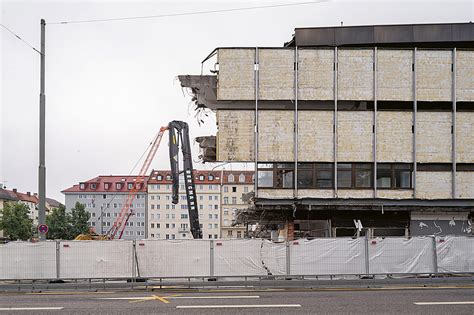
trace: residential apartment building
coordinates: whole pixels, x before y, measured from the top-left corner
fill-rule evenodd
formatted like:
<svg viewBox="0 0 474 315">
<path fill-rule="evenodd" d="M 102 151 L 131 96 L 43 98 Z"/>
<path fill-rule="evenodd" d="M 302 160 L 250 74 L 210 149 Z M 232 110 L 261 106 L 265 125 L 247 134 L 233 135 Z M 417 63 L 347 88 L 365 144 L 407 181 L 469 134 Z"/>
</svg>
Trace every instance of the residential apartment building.
<svg viewBox="0 0 474 315">
<path fill-rule="evenodd" d="M 204 239 L 232 238 L 243 237 L 245 229 L 241 226 L 237 227 L 232 226 L 236 209 L 248 206 L 242 202 L 242 193 L 252 188 L 252 175 L 247 172 L 212 171 L 194 170 L 199 219 Z M 158 170 L 153 170 L 148 180 L 148 219 L 149 225 L 147 234 L 149 238 L 162 239 L 191 239 L 192 235 L 190 231 L 188 211 L 184 182 L 180 177 L 180 192 L 178 205 L 172 204 L 171 189 L 172 184 L 170 171 Z"/>
<path fill-rule="evenodd" d="M 121 239 L 141 239 L 146 238 L 146 191 L 147 187 L 146 180 L 136 182 L 136 176 L 111 176 L 99 176 L 89 180 L 80 183 L 62 191 L 65 196 L 65 204 L 68 211 L 73 208 L 77 201 L 85 206 L 85 210 L 91 214 L 89 222 L 90 226 L 94 228 L 97 233 L 104 234 L 110 230 L 126 202 L 129 195 L 132 191 L 137 193 L 133 201 L 130 208 L 132 215 L 130 216 Z"/>
<path fill-rule="evenodd" d="M 295 30 L 295 36 L 281 48 L 240 47 L 216 48 L 204 62 L 215 62 L 216 75 L 179 75 L 182 86 L 191 89 L 199 109 L 206 107 L 216 112 L 218 132 L 216 137 L 201 137 L 203 152 L 218 152 L 213 156 L 204 156 L 204 161 L 255 162 L 255 197 L 252 202 L 253 213 L 248 215 L 248 222 L 270 221 L 284 227 L 292 238 L 295 230 L 305 236 L 396 235 L 471 234 L 474 209 L 474 83 L 474 23 L 455 24 L 385 25 L 349 27 L 300 28 Z"/>
</svg>

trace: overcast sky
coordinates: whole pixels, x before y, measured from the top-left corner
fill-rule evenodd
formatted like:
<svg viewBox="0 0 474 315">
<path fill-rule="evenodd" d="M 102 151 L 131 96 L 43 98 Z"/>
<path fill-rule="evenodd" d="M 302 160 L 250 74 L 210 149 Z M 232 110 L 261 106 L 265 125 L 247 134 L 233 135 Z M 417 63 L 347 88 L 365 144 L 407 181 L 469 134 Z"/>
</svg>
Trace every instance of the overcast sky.
<svg viewBox="0 0 474 315">
<path fill-rule="evenodd" d="M 179 74 L 200 74 L 201 61 L 217 46 L 282 46 L 284 42 L 290 40 L 295 27 L 338 26 L 342 20 L 345 26 L 356 25 L 407 23 L 466 22 L 473 20 L 473 1 L 333 1 L 295 6 L 187 16 L 95 23 L 46 25 L 46 150 L 47 196 L 63 201 L 61 190 L 99 175 L 127 175 L 140 157 L 160 127 L 175 119 L 190 122 L 191 136 L 215 134 L 215 118 L 212 114 L 202 126 L 198 125 L 190 106 L 190 98 L 184 95 L 176 78 Z M 1 49 L 0 161 L 0 180 L 8 189 L 17 188 L 21 191 L 37 192 L 38 166 L 39 54 L 0 27 Z M 116 1 L 1 1 L 1 22 L 35 47 L 40 47 L 40 19 L 44 18 L 47 23 L 120 17 L 155 15 L 292 3 L 292 1 Z M 165 138 L 152 164 L 153 168 L 169 168 L 167 138 Z M 194 164 L 196 168 L 211 169 L 214 165 Z M 193 155 L 197 157 L 197 144 Z"/>
</svg>

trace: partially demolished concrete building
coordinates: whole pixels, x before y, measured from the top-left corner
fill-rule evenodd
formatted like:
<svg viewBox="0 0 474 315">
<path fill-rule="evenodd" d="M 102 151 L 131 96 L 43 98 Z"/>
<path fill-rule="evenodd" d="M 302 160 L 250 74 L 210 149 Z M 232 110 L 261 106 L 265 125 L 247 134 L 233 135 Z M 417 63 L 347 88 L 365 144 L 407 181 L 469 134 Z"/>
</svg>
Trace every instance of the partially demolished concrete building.
<svg viewBox="0 0 474 315">
<path fill-rule="evenodd" d="M 366 233 L 371 236 L 453 234 L 472 234 L 471 221 L 474 210 L 474 25 L 470 23 L 456 24 L 403 25 L 313 28 L 297 28 L 292 40 L 279 48 L 256 47 L 216 48 L 203 62 L 216 58 L 214 75 L 183 75 L 179 77 L 183 87 L 190 88 L 198 108 L 208 108 L 216 112 L 218 129 L 216 139 L 201 137 L 200 142 L 204 150 L 203 159 L 230 162 L 255 162 L 255 194 L 245 218 L 250 221 L 285 224 L 291 238 L 294 230 L 302 236 L 346 236 Z"/>
</svg>

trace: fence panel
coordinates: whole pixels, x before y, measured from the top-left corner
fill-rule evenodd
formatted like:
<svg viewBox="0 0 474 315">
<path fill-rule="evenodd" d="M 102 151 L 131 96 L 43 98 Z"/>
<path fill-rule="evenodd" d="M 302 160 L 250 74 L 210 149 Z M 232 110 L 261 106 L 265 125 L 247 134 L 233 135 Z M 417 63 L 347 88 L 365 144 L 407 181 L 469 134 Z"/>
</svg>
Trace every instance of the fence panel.
<svg viewBox="0 0 474 315">
<path fill-rule="evenodd" d="M 142 277 L 164 277 L 199 276 L 210 276 L 210 242 L 206 240 L 139 240 L 136 246 L 137 257 L 138 275 Z"/>
<path fill-rule="evenodd" d="M 356 239 L 346 238 L 323 238 L 319 239 L 294 241 L 290 243 L 290 269 L 291 275 L 313 275 L 336 274 L 365 274 L 365 248 L 364 239 L 360 238 Z"/>
<path fill-rule="evenodd" d="M 230 276 L 253 275 L 284 275 L 286 272 L 286 247 L 285 243 L 273 243 L 267 240 L 251 239 L 246 240 L 220 240 L 214 242 L 214 260 L 215 276 Z"/>
<path fill-rule="evenodd" d="M 0 279 L 56 279 L 56 242 L 47 242 L 36 243 L 20 242 L 12 242 L 0 245 Z"/>
<path fill-rule="evenodd" d="M 474 237 L 459 237 L 447 236 L 445 237 L 437 237 L 436 240 L 438 271 L 446 273 L 453 272 L 453 273 L 462 272 L 474 272 Z"/>
<path fill-rule="evenodd" d="M 432 273 L 436 271 L 433 242 L 432 237 L 417 237 L 408 239 L 400 238 L 377 238 L 369 240 L 368 248 L 369 254 L 369 273 Z"/>
<path fill-rule="evenodd" d="M 62 241 L 60 244 L 60 274 L 61 278 L 105 278 L 128 277 L 132 276 L 132 241 L 100 241 L 94 240 L 92 241 Z"/>
</svg>

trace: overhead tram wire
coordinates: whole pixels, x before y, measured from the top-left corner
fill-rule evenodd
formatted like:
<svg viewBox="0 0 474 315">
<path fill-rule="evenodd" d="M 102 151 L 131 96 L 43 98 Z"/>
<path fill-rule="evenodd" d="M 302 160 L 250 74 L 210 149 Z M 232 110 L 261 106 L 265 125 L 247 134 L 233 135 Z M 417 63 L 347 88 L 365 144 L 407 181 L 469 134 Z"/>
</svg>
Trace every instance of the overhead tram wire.
<svg viewBox="0 0 474 315">
<path fill-rule="evenodd" d="M 77 24 L 91 23 L 102 22 L 110 22 L 132 20 L 147 19 L 164 18 L 168 17 L 189 16 L 206 14 L 223 13 L 227 12 L 246 11 L 254 10 L 271 8 L 275 8 L 306 5 L 317 4 L 324 2 L 330 2 L 333 0 L 315 0 L 311 1 L 292 3 L 280 4 L 259 6 L 247 7 L 235 8 L 212 10 L 191 12 L 175 13 L 156 15 L 141 16 L 123 17 L 101 19 L 97 19 L 69 21 L 51 22 L 46 24 L 54 25 Z"/>
<path fill-rule="evenodd" d="M 19 40 L 32 49 L 36 52 L 40 54 L 41 56 L 41 52 L 32 45 L 28 43 L 28 42 L 21 38 L 21 37 L 11 30 L 6 26 L 5 25 L 0 23 L 0 26 L 4 28 L 7 31 L 17 38 Z"/>
</svg>

